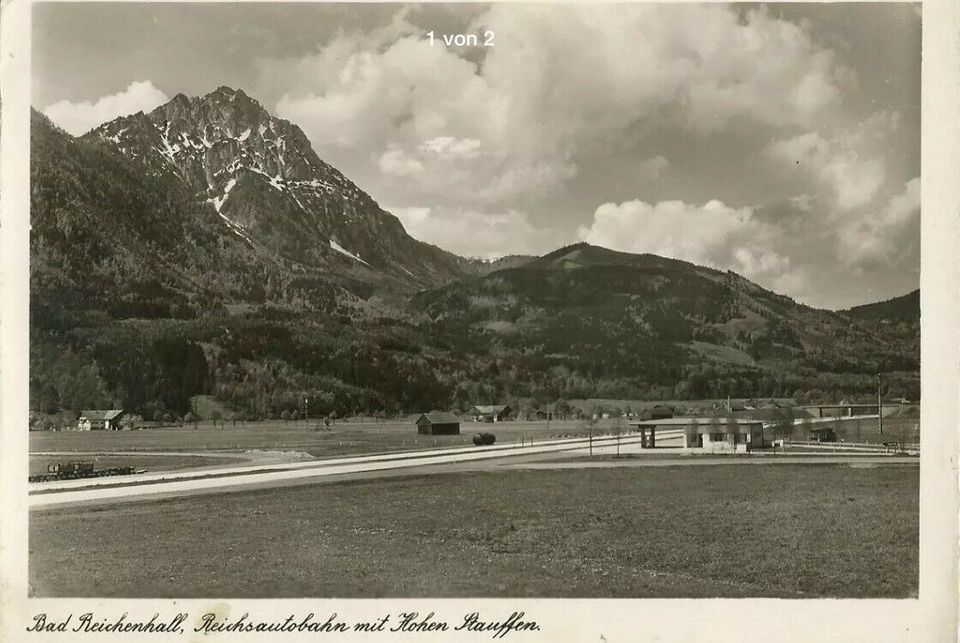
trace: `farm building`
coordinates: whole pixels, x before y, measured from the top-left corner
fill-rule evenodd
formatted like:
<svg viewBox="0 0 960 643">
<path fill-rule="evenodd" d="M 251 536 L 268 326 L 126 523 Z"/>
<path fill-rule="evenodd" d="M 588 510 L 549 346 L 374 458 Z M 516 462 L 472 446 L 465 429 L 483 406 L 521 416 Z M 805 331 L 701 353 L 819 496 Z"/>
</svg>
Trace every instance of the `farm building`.
<svg viewBox="0 0 960 643">
<path fill-rule="evenodd" d="M 86 410 L 82 411 L 78 420 L 77 430 L 85 431 L 88 430 L 120 430 L 120 419 L 124 414 L 124 410 L 115 409 L 113 410 Z"/>
<path fill-rule="evenodd" d="M 454 415 L 447 413 L 428 413 L 420 415 L 416 422 L 419 434 L 432 435 L 460 435 L 460 430 L 459 419 Z"/>
<path fill-rule="evenodd" d="M 695 448 L 710 452 L 724 453 L 745 452 L 764 446 L 763 429 L 763 421 L 734 418 L 667 418 L 658 420 L 648 420 L 629 423 L 641 432 L 641 443 L 644 448 L 656 448 L 657 430 L 677 432 L 682 430 L 682 447 L 687 448 Z"/>
<path fill-rule="evenodd" d="M 834 428 L 829 426 L 815 426 L 810 428 L 810 440 L 817 442 L 837 442 L 837 437 Z"/>
<path fill-rule="evenodd" d="M 505 421 L 514 419 L 514 410 L 508 405 L 481 405 L 475 406 L 471 409 L 471 414 L 474 418 L 474 421 L 493 422 Z"/>
<path fill-rule="evenodd" d="M 674 412 L 673 408 L 663 405 L 656 405 L 652 407 L 643 410 L 637 415 L 643 420 L 656 420 L 673 418 Z"/>
<path fill-rule="evenodd" d="M 721 411 L 729 413 L 755 410 L 754 402 L 751 400 L 731 400 L 729 399 L 723 402 L 715 402 L 712 408 L 717 411 Z"/>
</svg>

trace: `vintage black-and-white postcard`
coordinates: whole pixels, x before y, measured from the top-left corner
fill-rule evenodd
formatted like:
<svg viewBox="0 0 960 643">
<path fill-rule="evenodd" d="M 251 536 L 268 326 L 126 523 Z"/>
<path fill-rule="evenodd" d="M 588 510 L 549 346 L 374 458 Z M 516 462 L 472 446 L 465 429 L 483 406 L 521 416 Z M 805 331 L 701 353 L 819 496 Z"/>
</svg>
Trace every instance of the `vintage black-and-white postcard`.
<svg viewBox="0 0 960 643">
<path fill-rule="evenodd" d="M 2 25 L 3 446 L 2 637 L 26 641 L 374 640 L 659 641 L 789 640 L 944 641 L 956 638 L 958 378 L 958 10 L 954 3 L 424 3 L 42 2 L 6 2 Z"/>
</svg>

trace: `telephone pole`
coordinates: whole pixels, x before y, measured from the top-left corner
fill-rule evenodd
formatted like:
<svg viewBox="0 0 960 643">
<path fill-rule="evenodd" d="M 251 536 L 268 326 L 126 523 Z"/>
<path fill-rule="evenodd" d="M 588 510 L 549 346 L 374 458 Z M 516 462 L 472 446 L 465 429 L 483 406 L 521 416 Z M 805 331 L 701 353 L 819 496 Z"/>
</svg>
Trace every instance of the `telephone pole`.
<svg viewBox="0 0 960 643">
<path fill-rule="evenodd" d="M 881 385 L 881 372 L 878 368 L 877 379 L 877 389 L 878 411 L 878 417 L 879 435 L 883 436 L 882 402 Z"/>
</svg>

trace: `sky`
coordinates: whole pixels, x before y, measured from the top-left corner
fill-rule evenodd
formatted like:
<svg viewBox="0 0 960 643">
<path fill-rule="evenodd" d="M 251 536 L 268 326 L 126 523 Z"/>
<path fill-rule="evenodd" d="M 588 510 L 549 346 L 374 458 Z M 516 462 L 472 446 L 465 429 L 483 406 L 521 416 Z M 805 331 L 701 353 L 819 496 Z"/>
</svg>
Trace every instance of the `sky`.
<svg viewBox="0 0 960 643">
<path fill-rule="evenodd" d="M 837 309 L 897 296 L 920 286 L 920 6 L 906 3 L 714 4 L 245 4 L 40 3 L 33 6 L 32 103 L 68 132 L 79 134 L 118 116 L 152 109 L 178 94 L 203 95 L 222 85 L 241 88 L 273 114 L 301 125 L 320 157 L 335 166 L 399 218 L 412 236 L 465 256 L 542 254 L 578 240 L 628 252 L 650 252 L 734 272 L 809 305 Z M 447 47 L 441 34 L 493 32 L 492 47 Z"/>
</svg>

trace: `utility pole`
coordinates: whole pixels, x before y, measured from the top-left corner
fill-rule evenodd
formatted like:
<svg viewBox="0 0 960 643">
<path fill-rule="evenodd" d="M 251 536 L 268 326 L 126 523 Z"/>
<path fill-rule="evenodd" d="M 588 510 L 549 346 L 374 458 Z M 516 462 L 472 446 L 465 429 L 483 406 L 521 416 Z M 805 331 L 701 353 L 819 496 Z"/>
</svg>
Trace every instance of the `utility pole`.
<svg viewBox="0 0 960 643">
<path fill-rule="evenodd" d="M 878 368 L 877 379 L 877 389 L 878 411 L 878 417 L 879 435 L 883 436 L 882 402 L 881 387 L 881 372 Z"/>
</svg>

